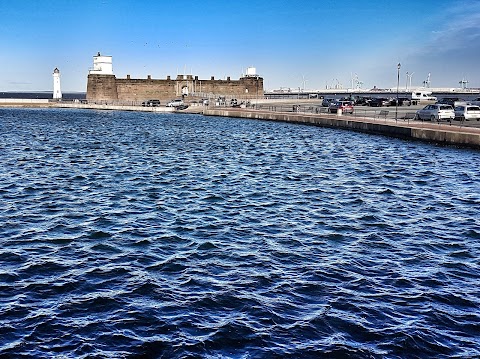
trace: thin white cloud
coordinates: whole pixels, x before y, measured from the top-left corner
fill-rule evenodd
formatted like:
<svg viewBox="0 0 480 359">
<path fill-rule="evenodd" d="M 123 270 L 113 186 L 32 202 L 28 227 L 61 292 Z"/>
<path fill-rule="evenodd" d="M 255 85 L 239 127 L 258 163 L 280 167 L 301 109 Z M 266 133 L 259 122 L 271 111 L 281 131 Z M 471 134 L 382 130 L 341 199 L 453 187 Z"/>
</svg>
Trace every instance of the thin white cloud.
<svg viewBox="0 0 480 359">
<path fill-rule="evenodd" d="M 428 30 L 416 39 L 416 44 L 406 48 L 403 64 L 404 62 L 409 72 L 415 72 L 416 85 L 420 86 L 422 81 L 431 73 L 433 87 L 458 87 L 461 79 L 465 77 L 470 81 L 469 87 L 480 87 L 480 73 L 478 69 L 478 60 L 480 56 L 480 1 L 459 1 L 450 7 L 442 9 L 441 13 L 429 18 L 422 30 Z"/>
<path fill-rule="evenodd" d="M 8 83 L 11 85 L 30 85 L 33 83 L 31 82 L 12 81 L 9 81 Z"/>
<path fill-rule="evenodd" d="M 425 47 L 431 51 L 444 52 L 467 47 L 475 47 L 480 48 L 480 2 L 470 1 L 458 4 L 444 11 L 444 15 L 439 19 L 440 27 L 436 30 L 432 31 L 429 42 Z"/>
</svg>

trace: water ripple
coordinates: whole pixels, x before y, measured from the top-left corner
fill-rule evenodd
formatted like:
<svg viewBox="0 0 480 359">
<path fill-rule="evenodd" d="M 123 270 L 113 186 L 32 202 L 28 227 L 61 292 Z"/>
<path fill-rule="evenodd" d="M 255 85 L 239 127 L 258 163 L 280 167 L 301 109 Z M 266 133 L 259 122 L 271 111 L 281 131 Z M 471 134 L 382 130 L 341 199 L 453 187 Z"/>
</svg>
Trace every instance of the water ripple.
<svg viewBox="0 0 480 359">
<path fill-rule="evenodd" d="M 56 110 L 0 109 L 0 324 L 0 357 L 133 358 L 265 358 L 367 358 L 480 357 L 480 292 L 477 287 L 480 277 L 480 176 L 476 151 L 436 146 L 350 132 L 278 123 L 184 115 Z"/>
</svg>

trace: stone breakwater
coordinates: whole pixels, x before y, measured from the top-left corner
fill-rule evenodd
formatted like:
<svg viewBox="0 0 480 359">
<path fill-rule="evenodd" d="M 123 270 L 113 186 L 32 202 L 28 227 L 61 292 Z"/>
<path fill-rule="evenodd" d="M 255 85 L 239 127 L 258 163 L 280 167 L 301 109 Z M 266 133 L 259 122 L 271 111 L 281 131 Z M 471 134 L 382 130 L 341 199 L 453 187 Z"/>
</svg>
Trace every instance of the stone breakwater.
<svg viewBox="0 0 480 359">
<path fill-rule="evenodd" d="M 339 128 L 415 140 L 419 140 L 448 145 L 454 145 L 473 148 L 480 149 L 480 128 L 469 128 L 440 123 L 432 123 L 407 121 L 401 120 L 357 118 L 346 116 L 340 116 L 324 114 L 316 114 L 282 113 L 266 111 L 243 110 L 233 109 L 207 109 L 203 113 L 208 116 L 217 116 L 276 121 L 320 126 L 324 127 Z"/>
</svg>

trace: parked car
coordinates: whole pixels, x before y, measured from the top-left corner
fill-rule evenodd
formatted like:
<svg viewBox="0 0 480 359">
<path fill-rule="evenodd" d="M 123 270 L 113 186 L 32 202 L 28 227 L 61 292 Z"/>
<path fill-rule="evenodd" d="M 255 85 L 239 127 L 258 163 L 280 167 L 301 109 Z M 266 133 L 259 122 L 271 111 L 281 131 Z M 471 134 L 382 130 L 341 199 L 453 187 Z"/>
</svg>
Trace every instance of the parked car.
<svg viewBox="0 0 480 359">
<path fill-rule="evenodd" d="M 330 103 L 334 102 L 336 100 L 332 98 L 324 98 L 322 102 L 322 107 L 329 107 Z"/>
<path fill-rule="evenodd" d="M 166 106 L 169 107 L 176 107 L 184 105 L 184 103 L 182 99 L 175 99 L 173 100 L 169 102 L 168 102 Z"/>
<path fill-rule="evenodd" d="M 450 120 L 450 121 L 454 119 L 455 115 L 453 107 L 449 105 L 439 104 L 432 104 L 426 106 L 422 109 L 417 111 L 415 118 L 419 120 L 429 120 L 433 121 L 435 120 L 439 121 L 443 119 Z"/>
<path fill-rule="evenodd" d="M 454 107 L 456 106 L 456 102 L 460 102 L 463 101 L 462 99 L 458 98 L 442 98 L 441 100 L 436 103 L 439 104 L 443 104 L 452 105 L 450 106 Z"/>
<path fill-rule="evenodd" d="M 480 119 L 480 107 L 475 105 L 461 105 L 456 107 L 455 107 L 454 111 L 455 115 L 455 118 L 462 120 L 475 120 L 479 121 Z"/>
<path fill-rule="evenodd" d="M 411 105 L 411 101 L 407 98 L 400 98 L 399 96 L 398 101 L 398 106 L 402 106 L 404 105 L 409 106 Z M 389 101 L 389 106 L 396 106 L 397 104 L 397 99 L 395 98 L 391 98 Z"/>
<path fill-rule="evenodd" d="M 374 107 L 378 107 L 387 106 L 390 104 L 390 100 L 385 98 L 374 98 L 369 102 L 369 106 Z"/>
<path fill-rule="evenodd" d="M 160 100 L 156 99 L 152 99 L 150 100 L 149 100 L 142 102 L 142 106 L 147 107 L 155 107 L 160 106 Z"/>
<path fill-rule="evenodd" d="M 337 101 L 330 103 L 330 104 L 328 108 L 330 113 L 335 113 L 340 109 L 341 109 L 343 113 L 348 113 L 353 114 L 354 108 L 351 101 Z"/>
<path fill-rule="evenodd" d="M 370 98 L 366 97 L 358 97 L 354 100 L 354 104 L 360 106 L 364 106 L 368 105 L 371 100 Z"/>
<path fill-rule="evenodd" d="M 216 100 L 216 106 L 226 106 L 226 100 L 225 96 L 219 96 Z"/>
</svg>

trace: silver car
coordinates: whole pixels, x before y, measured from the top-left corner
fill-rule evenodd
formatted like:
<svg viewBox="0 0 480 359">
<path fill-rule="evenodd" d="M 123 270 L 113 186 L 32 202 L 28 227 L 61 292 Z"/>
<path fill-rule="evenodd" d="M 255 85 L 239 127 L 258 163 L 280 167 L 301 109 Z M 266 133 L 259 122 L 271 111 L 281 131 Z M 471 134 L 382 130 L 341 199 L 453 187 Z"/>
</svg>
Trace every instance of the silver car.
<svg viewBox="0 0 480 359">
<path fill-rule="evenodd" d="M 480 119 L 480 107 L 475 105 L 458 105 L 460 106 L 455 107 L 454 111 L 455 115 L 456 118 L 462 120 L 475 120 L 479 121 Z"/>
<path fill-rule="evenodd" d="M 184 105 L 184 104 L 183 100 L 179 99 L 175 99 L 173 100 L 169 102 L 168 102 L 166 106 L 169 107 L 176 107 Z"/>
<path fill-rule="evenodd" d="M 450 120 L 454 120 L 455 116 L 454 110 L 452 106 L 443 104 L 433 104 L 425 106 L 423 109 L 416 111 L 416 119 L 421 120 L 429 120 L 433 121 L 435 120 L 439 121 L 443 119 Z"/>
</svg>

